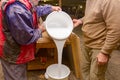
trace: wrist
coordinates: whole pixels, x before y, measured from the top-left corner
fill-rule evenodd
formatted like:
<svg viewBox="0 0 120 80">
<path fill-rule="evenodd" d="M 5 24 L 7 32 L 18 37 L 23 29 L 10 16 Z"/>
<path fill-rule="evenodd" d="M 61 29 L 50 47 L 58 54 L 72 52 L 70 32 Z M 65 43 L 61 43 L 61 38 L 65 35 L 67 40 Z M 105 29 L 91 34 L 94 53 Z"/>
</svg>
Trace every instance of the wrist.
<svg viewBox="0 0 120 80">
<path fill-rule="evenodd" d="M 82 24 L 83 23 L 81 19 L 78 19 L 79 24 Z"/>
</svg>

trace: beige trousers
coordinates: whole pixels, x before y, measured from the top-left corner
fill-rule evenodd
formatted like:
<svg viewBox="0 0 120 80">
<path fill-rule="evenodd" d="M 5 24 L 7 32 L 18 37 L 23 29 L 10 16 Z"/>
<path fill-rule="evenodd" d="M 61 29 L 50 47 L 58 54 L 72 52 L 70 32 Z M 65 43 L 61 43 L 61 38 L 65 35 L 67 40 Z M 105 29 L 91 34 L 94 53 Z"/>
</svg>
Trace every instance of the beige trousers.
<svg viewBox="0 0 120 80">
<path fill-rule="evenodd" d="M 92 49 L 84 46 L 84 45 L 80 48 L 82 49 L 81 58 L 81 72 L 83 80 L 105 80 L 105 74 L 107 66 L 107 64 L 99 66 L 97 63 L 97 57 L 96 59 L 97 54 L 101 51 L 97 49 Z"/>
<path fill-rule="evenodd" d="M 4 80 L 3 69 L 2 70 L 1 60 L 0 62 L 0 80 Z"/>
</svg>

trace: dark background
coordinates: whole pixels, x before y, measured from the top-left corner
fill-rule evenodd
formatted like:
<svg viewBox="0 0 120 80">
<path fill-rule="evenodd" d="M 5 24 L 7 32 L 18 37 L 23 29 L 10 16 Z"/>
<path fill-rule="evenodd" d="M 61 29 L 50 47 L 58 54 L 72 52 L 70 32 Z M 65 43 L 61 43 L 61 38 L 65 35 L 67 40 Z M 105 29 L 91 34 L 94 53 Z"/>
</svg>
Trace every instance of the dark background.
<svg viewBox="0 0 120 80">
<path fill-rule="evenodd" d="M 86 0 L 62 0 L 62 5 L 61 3 L 62 10 L 66 12 L 73 18 L 80 18 L 84 16 L 84 13 Z M 40 1 L 40 3 L 38 4 L 42 5 L 46 4 L 57 5 L 55 6 L 59 5 L 59 0 L 46 0 L 46 2 L 44 1 Z"/>
</svg>

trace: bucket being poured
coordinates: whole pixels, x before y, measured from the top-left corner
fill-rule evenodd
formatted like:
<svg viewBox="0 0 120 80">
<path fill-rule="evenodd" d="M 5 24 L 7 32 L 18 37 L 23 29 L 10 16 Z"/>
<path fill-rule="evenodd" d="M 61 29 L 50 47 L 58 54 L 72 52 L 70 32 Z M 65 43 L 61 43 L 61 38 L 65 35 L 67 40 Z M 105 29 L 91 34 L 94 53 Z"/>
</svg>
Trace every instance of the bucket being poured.
<svg viewBox="0 0 120 80">
<path fill-rule="evenodd" d="M 73 29 L 73 23 L 71 18 L 66 12 L 60 11 L 55 11 L 51 13 L 47 16 L 45 23 L 45 26 L 48 33 L 52 38 L 57 39 L 59 40 L 68 38 L 71 33 Z"/>
<path fill-rule="evenodd" d="M 58 53 L 58 64 L 53 64 L 49 66 L 48 67 L 46 70 L 45 77 L 49 80 L 68 80 L 68 75 L 69 77 L 70 72 L 69 68 L 65 65 L 61 64 L 62 62 L 62 52 L 64 44 L 66 40 L 70 35 L 72 33 L 73 27 L 73 22 L 70 16 L 66 13 L 62 11 L 55 11 L 51 13 L 47 16 L 45 23 L 46 30 L 51 37 L 54 41 L 57 47 Z"/>
</svg>

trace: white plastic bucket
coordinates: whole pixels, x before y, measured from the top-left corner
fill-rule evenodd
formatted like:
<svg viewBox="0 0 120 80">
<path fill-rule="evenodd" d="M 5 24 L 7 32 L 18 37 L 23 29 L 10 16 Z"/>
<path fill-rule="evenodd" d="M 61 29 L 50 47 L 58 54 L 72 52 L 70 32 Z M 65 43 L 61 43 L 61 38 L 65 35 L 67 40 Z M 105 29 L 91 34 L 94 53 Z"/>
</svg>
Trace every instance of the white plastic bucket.
<svg viewBox="0 0 120 80">
<path fill-rule="evenodd" d="M 49 80 L 68 80 L 68 77 L 70 73 L 70 69 L 65 65 L 61 64 L 63 65 L 55 64 L 53 64 L 49 66 L 48 67 L 46 70 L 45 77 Z"/>
<path fill-rule="evenodd" d="M 45 22 L 45 26 L 48 33 L 53 39 L 58 39 L 59 40 L 68 38 L 71 33 L 73 29 L 73 22 L 71 18 L 66 12 L 60 11 L 53 11 L 53 12 L 49 14 L 46 18 Z"/>
</svg>

